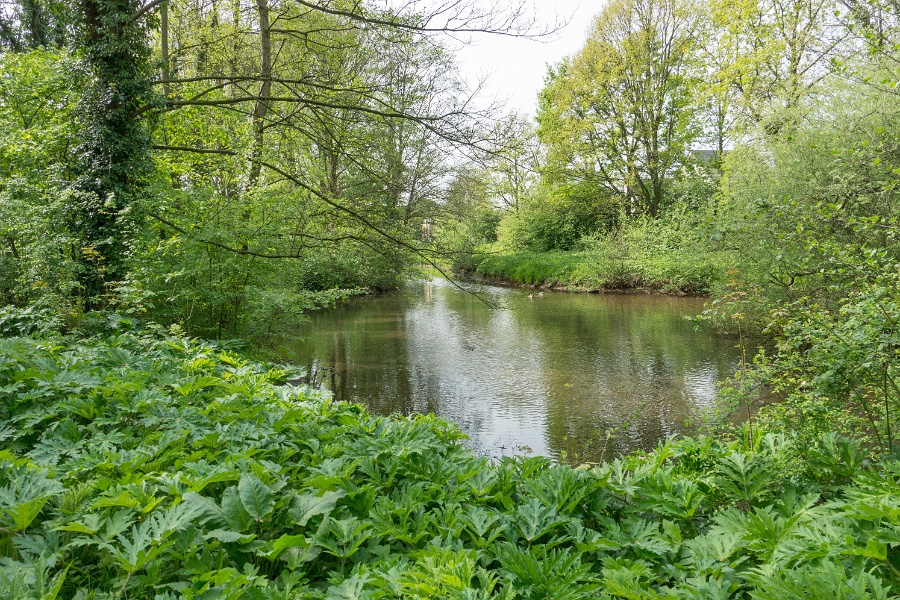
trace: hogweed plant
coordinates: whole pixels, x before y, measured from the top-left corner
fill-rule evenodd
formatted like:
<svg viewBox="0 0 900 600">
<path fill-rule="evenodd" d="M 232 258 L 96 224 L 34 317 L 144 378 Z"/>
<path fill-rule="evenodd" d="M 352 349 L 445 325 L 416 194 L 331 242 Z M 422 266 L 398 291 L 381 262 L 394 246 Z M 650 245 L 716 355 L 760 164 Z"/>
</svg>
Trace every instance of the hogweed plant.
<svg viewBox="0 0 900 600">
<path fill-rule="evenodd" d="M 900 594 L 900 463 L 890 459 L 876 463 L 859 443 L 835 434 L 805 445 L 803 463 L 794 436 L 755 431 L 752 440 L 720 441 L 708 437 L 665 441 L 655 451 L 576 469 L 541 458 L 505 458 L 494 462 L 463 447 L 460 431 L 436 417 L 374 418 L 358 405 L 334 402 L 312 389 L 283 384 L 292 374 L 287 369 L 248 361 L 233 351 L 156 328 L 75 338 L 38 325 L 42 315 L 11 317 L 7 311 L 0 346 L 0 587 L 11 600 L 73 598 L 80 600 L 333 599 L 443 598 L 461 600 L 513 599 L 664 598 L 888 598 Z"/>
</svg>

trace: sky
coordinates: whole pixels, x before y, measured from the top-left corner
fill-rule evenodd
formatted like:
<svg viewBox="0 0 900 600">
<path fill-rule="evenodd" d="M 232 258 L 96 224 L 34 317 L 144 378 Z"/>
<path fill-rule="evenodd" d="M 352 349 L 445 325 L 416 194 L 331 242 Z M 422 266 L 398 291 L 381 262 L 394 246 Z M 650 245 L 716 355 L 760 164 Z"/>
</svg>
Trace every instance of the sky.
<svg viewBox="0 0 900 600">
<path fill-rule="evenodd" d="M 603 0 L 533 0 L 533 5 L 540 23 L 549 25 L 557 21 L 568 21 L 568 25 L 555 35 L 541 40 L 527 39 L 496 35 L 480 35 L 474 39 L 473 43 L 456 51 L 457 61 L 462 75 L 467 81 L 474 82 L 481 76 L 487 76 L 484 95 L 486 99 L 506 101 L 507 109 L 526 114 L 534 115 L 537 105 L 537 95 L 542 86 L 548 64 L 555 64 L 564 57 L 576 53 L 583 45 L 593 18 L 603 6 Z M 480 4 L 495 4 L 489 0 L 478 0 Z"/>
</svg>

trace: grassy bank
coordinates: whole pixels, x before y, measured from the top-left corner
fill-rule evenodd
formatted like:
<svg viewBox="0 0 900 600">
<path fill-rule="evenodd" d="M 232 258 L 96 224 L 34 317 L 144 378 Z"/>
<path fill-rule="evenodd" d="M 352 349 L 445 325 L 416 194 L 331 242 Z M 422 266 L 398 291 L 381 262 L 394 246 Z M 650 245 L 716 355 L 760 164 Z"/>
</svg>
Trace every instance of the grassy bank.
<svg viewBox="0 0 900 600">
<path fill-rule="evenodd" d="M 584 291 L 601 291 L 645 289 L 667 293 L 698 295 L 706 294 L 723 278 L 724 270 L 721 257 L 714 255 L 690 259 L 680 253 L 618 256 L 614 253 L 595 251 L 566 252 L 558 251 L 545 253 L 521 252 L 485 254 L 474 261 L 474 273 L 481 276 L 498 279 L 516 284 L 566 288 Z"/>
<path fill-rule="evenodd" d="M 275 599 L 486 598 L 727 598 L 886 597 L 900 592 L 897 545 L 900 541 L 900 463 L 867 464 L 860 448 L 828 435 L 818 447 L 797 449 L 785 436 L 767 435 L 751 445 L 700 439 L 665 444 L 649 456 L 633 456 L 588 469 L 572 469 L 541 458 L 490 461 L 461 447 L 459 430 L 433 416 L 390 420 L 372 416 L 359 406 L 332 402 L 309 390 L 283 385 L 287 371 L 251 362 L 225 349 L 160 330 L 119 331 L 89 338 L 64 337 L 27 318 L 4 319 L 0 353 L 0 585 L 8 598 L 152 598 L 158 600 L 225 598 Z"/>
</svg>

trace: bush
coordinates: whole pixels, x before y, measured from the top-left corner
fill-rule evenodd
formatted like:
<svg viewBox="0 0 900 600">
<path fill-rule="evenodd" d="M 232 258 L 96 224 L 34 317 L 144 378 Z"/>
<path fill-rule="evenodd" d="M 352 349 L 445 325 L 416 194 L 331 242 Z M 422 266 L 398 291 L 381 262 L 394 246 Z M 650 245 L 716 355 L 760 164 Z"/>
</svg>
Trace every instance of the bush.
<svg viewBox="0 0 900 600">
<path fill-rule="evenodd" d="M 609 231 L 618 224 L 619 206 L 604 192 L 588 186 L 561 186 L 549 191 L 540 192 L 538 196 L 529 200 L 521 209 L 505 213 L 498 229 L 498 239 L 503 249 L 510 250 L 541 252 L 575 249 L 582 238 L 588 235 Z"/>
<path fill-rule="evenodd" d="M 771 430 L 788 426 L 807 439 L 816 439 L 826 432 L 837 430 L 865 441 L 880 452 L 887 453 L 900 449 L 900 415 L 896 414 L 900 406 L 900 272 L 896 263 L 878 265 L 873 263 L 869 267 L 872 281 L 849 294 L 837 311 L 800 302 L 783 307 L 776 315 L 774 325 L 780 332 L 775 354 L 757 367 L 766 383 L 785 399 L 762 414 Z"/>
<path fill-rule="evenodd" d="M 479 260 L 476 267 L 477 273 L 490 277 L 498 277 L 510 282 L 527 285 L 551 285 L 571 283 L 575 272 L 583 259 L 583 255 L 576 253 L 553 252 L 545 253 L 525 253 L 486 255 Z"/>
<path fill-rule="evenodd" d="M 821 110 L 788 136 L 768 139 L 751 147 L 738 147 L 728 154 L 715 219 L 718 245 L 742 250 L 735 256 L 735 276 L 742 288 L 756 288 L 771 304 L 792 303 L 803 298 L 836 311 L 845 293 L 867 277 L 859 268 L 871 253 L 883 253 L 895 260 L 900 259 L 895 223 L 900 216 L 900 189 L 894 169 L 900 162 L 900 138 L 896 135 L 900 122 L 895 96 L 857 88 L 851 90 L 836 88 Z"/>
<path fill-rule="evenodd" d="M 654 289 L 669 293 L 706 294 L 723 280 L 730 257 L 726 252 L 704 250 L 698 238 L 705 232 L 697 223 L 699 216 L 688 214 L 661 219 L 637 219 L 615 231 L 582 237 L 577 245 L 580 250 L 569 252 L 503 252 L 501 243 L 495 246 L 498 252 L 482 256 L 476 261 L 474 271 L 482 275 L 501 278 L 514 283 L 536 285 L 563 285 L 574 289 L 593 290 L 618 290 L 636 288 Z"/>
</svg>

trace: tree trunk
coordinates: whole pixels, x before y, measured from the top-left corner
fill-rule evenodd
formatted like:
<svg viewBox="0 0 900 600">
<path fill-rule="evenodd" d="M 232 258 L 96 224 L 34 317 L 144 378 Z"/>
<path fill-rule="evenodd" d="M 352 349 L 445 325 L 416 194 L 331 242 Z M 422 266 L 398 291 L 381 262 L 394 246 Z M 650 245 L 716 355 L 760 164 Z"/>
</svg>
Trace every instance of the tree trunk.
<svg viewBox="0 0 900 600">
<path fill-rule="evenodd" d="M 38 0 L 24 0 L 21 5 L 22 7 L 22 24 L 25 29 L 27 47 L 32 48 L 45 47 L 49 46 L 49 26 L 44 8 Z"/>
<path fill-rule="evenodd" d="M 136 17 L 141 7 L 139 0 L 81 0 L 79 7 L 84 27 L 84 36 L 80 42 L 85 61 L 92 74 L 91 82 L 80 101 L 79 126 L 82 142 L 77 151 L 81 175 L 75 186 L 80 193 L 73 195 L 69 212 L 70 228 L 79 237 L 80 285 L 87 309 L 97 306 L 107 284 L 124 276 L 123 262 L 144 211 L 139 202 L 146 175 L 151 169 L 148 133 L 136 116 L 152 100 L 150 60 L 150 51 L 144 27 Z"/>
<path fill-rule="evenodd" d="M 257 0 L 260 34 L 261 58 L 261 70 L 262 82 L 257 102 L 252 113 L 254 124 L 254 145 L 248 187 L 252 188 L 257 182 L 260 176 L 265 126 L 265 120 L 269 107 L 269 99 L 271 92 L 271 42 L 268 5 L 266 0 Z"/>
<path fill-rule="evenodd" d="M 169 59 L 169 48 L 168 35 L 169 31 L 168 10 L 168 1 L 164 0 L 160 6 L 161 36 L 160 46 L 162 65 L 162 71 L 163 93 L 166 100 L 170 98 L 170 89 L 169 82 L 170 78 Z"/>
</svg>

